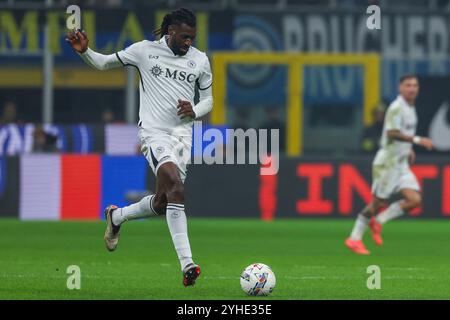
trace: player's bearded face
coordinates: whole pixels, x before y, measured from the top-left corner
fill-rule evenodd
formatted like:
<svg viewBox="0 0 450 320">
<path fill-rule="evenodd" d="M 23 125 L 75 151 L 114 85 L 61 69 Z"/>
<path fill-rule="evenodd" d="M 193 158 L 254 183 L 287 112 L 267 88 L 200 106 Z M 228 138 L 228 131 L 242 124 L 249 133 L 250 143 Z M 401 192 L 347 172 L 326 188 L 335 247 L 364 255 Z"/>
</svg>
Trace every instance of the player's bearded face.
<svg viewBox="0 0 450 320">
<path fill-rule="evenodd" d="M 403 82 L 400 86 L 400 91 L 401 95 L 402 95 L 409 100 L 414 100 L 418 96 L 419 90 L 419 84 L 417 80 L 418 79 L 413 78 L 412 79 L 408 79 Z"/>
<path fill-rule="evenodd" d="M 191 27 L 183 23 L 179 26 L 175 25 L 169 30 L 170 37 L 169 44 L 174 54 L 182 56 L 188 52 L 189 48 L 192 44 L 196 36 L 196 27 Z"/>
</svg>

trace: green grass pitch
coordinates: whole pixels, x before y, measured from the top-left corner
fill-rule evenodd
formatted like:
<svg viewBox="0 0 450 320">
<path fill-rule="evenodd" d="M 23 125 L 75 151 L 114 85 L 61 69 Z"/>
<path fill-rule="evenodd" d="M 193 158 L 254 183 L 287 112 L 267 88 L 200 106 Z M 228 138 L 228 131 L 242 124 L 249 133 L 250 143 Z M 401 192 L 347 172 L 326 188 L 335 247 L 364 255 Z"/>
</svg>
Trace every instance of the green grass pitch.
<svg viewBox="0 0 450 320">
<path fill-rule="evenodd" d="M 365 299 L 450 299 L 450 222 L 443 220 L 400 220 L 386 224 L 384 232 L 385 246 L 376 248 L 367 231 L 365 241 L 372 256 L 356 256 L 343 246 L 343 242 L 353 226 L 353 220 L 326 220 L 306 219 L 278 220 L 271 222 L 246 219 L 189 219 L 190 238 L 195 260 L 202 268 L 202 274 L 194 287 L 184 288 L 178 262 L 164 217 L 151 220 L 127 222 L 123 227 L 120 242 L 116 252 L 107 252 L 103 242 L 104 222 L 22 222 L 15 220 L 0 220 L 0 299 Z M 242 269 L 253 262 L 263 262 L 272 267 L 277 277 L 277 285 L 272 295 L 264 298 L 247 297 L 240 289 L 239 278 Z M 68 275 L 65 271 L 69 265 L 78 265 L 81 269 L 81 290 L 68 290 L 66 284 Z M 366 285 L 368 265 L 378 265 L 381 269 L 381 290 L 369 290 Z"/>
</svg>

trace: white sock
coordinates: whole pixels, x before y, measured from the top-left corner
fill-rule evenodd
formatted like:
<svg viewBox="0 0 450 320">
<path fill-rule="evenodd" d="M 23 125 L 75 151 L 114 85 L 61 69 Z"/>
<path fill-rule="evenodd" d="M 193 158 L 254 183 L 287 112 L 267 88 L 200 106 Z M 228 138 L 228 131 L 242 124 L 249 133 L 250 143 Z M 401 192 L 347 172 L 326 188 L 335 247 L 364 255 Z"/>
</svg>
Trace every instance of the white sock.
<svg viewBox="0 0 450 320">
<path fill-rule="evenodd" d="M 401 207 L 400 205 L 400 201 L 398 201 L 393 203 L 386 209 L 379 214 L 377 215 L 376 219 L 378 223 L 383 224 L 389 221 L 399 217 L 404 214 L 404 212 Z"/>
<path fill-rule="evenodd" d="M 361 240 L 365 230 L 367 228 L 369 221 L 369 219 L 364 216 L 360 214 L 359 214 L 355 222 L 354 227 L 350 236 L 351 239 L 354 240 Z"/>
<path fill-rule="evenodd" d="M 131 220 L 148 217 L 159 215 L 154 211 L 152 202 L 155 195 L 151 195 L 143 198 L 138 202 L 122 208 L 117 208 L 119 209 L 113 211 L 112 222 L 117 226 L 121 224 L 126 221 Z"/>
<path fill-rule="evenodd" d="M 187 221 L 185 213 L 183 204 L 169 203 L 168 202 L 166 212 L 166 218 L 169 229 L 174 245 L 176 251 L 179 259 L 182 271 L 188 264 L 193 263 L 191 250 L 187 233 Z"/>
</svg>

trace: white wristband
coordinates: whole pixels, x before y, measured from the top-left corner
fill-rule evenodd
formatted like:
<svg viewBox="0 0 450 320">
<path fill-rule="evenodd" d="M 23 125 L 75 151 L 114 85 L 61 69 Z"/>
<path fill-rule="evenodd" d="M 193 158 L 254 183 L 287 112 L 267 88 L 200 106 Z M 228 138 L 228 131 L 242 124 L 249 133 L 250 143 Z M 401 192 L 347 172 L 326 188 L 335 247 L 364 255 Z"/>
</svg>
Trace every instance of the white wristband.
<svg viewBox="0 0 450 320">
<path fill-rule="evenodd" d="M 413 141 L 414 144 L 419 144 L 421 141 L 421 137 L 417 136 L 414 136 L 412 141 Z"/>
</svg>

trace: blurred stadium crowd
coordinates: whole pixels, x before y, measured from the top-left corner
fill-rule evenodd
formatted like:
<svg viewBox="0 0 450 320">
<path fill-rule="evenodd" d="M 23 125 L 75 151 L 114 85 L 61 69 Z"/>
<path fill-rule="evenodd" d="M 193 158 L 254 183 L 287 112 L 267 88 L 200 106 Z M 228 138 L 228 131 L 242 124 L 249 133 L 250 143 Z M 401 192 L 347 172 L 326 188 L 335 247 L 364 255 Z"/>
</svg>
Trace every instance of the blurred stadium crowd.
<svg viewBox="0 0 450 320">
<path fill-rule="evenodd" d="M 193 0 L 162 0 L 146 1 L 106 0 L 52 0 L 33 1 L 19 0 L 1 0 L 0 7 L 3 21 L 0 25 L 0 69 L 3 79 L 0 83 L 0 127 L 4 137 L 1 152 L 8 155 L 6 141 L 12 142 L 9 124 L 23 125 L 43 121 L 43 94 L 41 76 L 43 41 L 44 11 L 60 11 L 56 40 L 52 40 L 52 46 L 55 72 L 61 77 L 54 80 L 52 122 L 62 128 L 37 125 L 32 142 L 27 144 L 27 151 L 56 152 L 65 144 L 57 134 L 66 130 L 64 126 L 84 124 L 94 127 L 127 123 L 135 124 L 137 115 L 137 97 L 130 117 L 126 98 L 124 72 L 112 74 L 110 83 L 99 72 L 94 80 L 95 71 L 88 72 L 86 67 L 64 42 L 64 8 L 73 3 L 95 14 L 83 19 L 88 32 L 95 32 L 91 37 L 91 44 L 104 53 L 113 53 L 141 38 L 152 39 L 151 32 L 157 24 L 159 12 L 182 6 L 206 13 L 206 18 L 200 16 L 200 21 L 217 20 L 217 23 L 201 24 L 200 28 L 208 28 L 199 39 L 201 49 L 206 51 L 211 59 L 216 51 L 295 51 L 296 36 L 307 42 L 299 52 L 375 52 L 380 53 L 383 62 L 380 101 L 373 109 L 370 121 L 362 122 L 362 90 L 360 70 L 356 67 L 334 67 L 324 71 L 322 67 L 306 70 L 305 109 L 302 129 L 305 135 L 304 152 L 312 154 L 333 152 L 337 154 L 356 153 L 372 153 L 376 150 L 386 108 L 395 96 L 397 78 L 403 72 L 416 72 L 421 76 L 449 76 L 449 53 L 439 49 L 439 43 L 435 45 L 439 54 L 433 54 L 433 34 L 442 22 L 431 15 L 437 13 L 447 20 L 450 13 L 450 0 L 400 0 L 396 1 L 376 0 Z M 229 66 L 228 112 L 225 126 L 235 128 L 255 128 L 280 129 L 281 151 L 285 151 L 286 137 L 286 93 L 285 84 L 286 71 L 281 67 L 262 66 L 256 69 L 245 66 Z M 379 45 L 373 33 L 361 34 L 356 29 L 365 18 L 365 7 L 373 4 L 379 5 L 396 27 L 389 30 L 393 35 L 392 48 L 385 48 L 385 42 Z M 397 26 L 406 23 L 403 17 L 408 12 L 412 12 L 424 19 L 418 22 L 422 25 L 415 34 Z M 337 22 L 340 41 L 322 36 L 333 28 Z M 32 26 L 32 13 L 39 10 L 39 27 Z M 73 74 L 90 79 L 70 80 L 64 83 L 64 78 Z M 350 82 L 340 88 L 337 73 Z M 10 82 L 11 69 L 22 71 Z M 431 115 L 420 120 L 428 123 L 433 119 Z M 300 22 L 292 21 L 291 16 L 298 14 Z M 401 47 L 402 37 L 408 41 L 408 46 Z M 100 132 L 104 129 L 91 129 L 86 132 Z M 17 134 L 23 136 L 26 130 L 20 129 Z M 298 35 L 289 29 L 300 30 Z M 442 62 L 445 68 L 435 67 Z M 356 45 L 350 45 L 354 36 Z M 429 130 L 426 125 L 421 131 Z"/>
<path fill-rule="evenodd" d="M 154 6 L 173 7 L 186 6 L 203 9 L 208 8 L 224 9 L 231 8 L 242 9 L 267 7 L 276 10 L 297 7 L 319 7 L 324 9 L 328 9 L 362 7 L 375 4 L 388 9 L 402 9 L 409 8 L 440 10 L 445 9 L 450 10 L 450 0 L 398 0 L 394 1 L 384 0 L 210 0 L 206 1 L 202 0 L 155 0 L 151 1 L 139 0 L 72 0 L 39 0 L 35 1 L 25 0 L 2 0 L 0 4 L 5 7 L 9 6 L 22 7 L 26 7 L 39 6 L 43 4 L 51 4 L 55 6 L 67 6 L 71 4 L 75 4 L 86 7 L 99 6 L 107 8 L 130 8 L 134 6 Z"/>
</svg>

